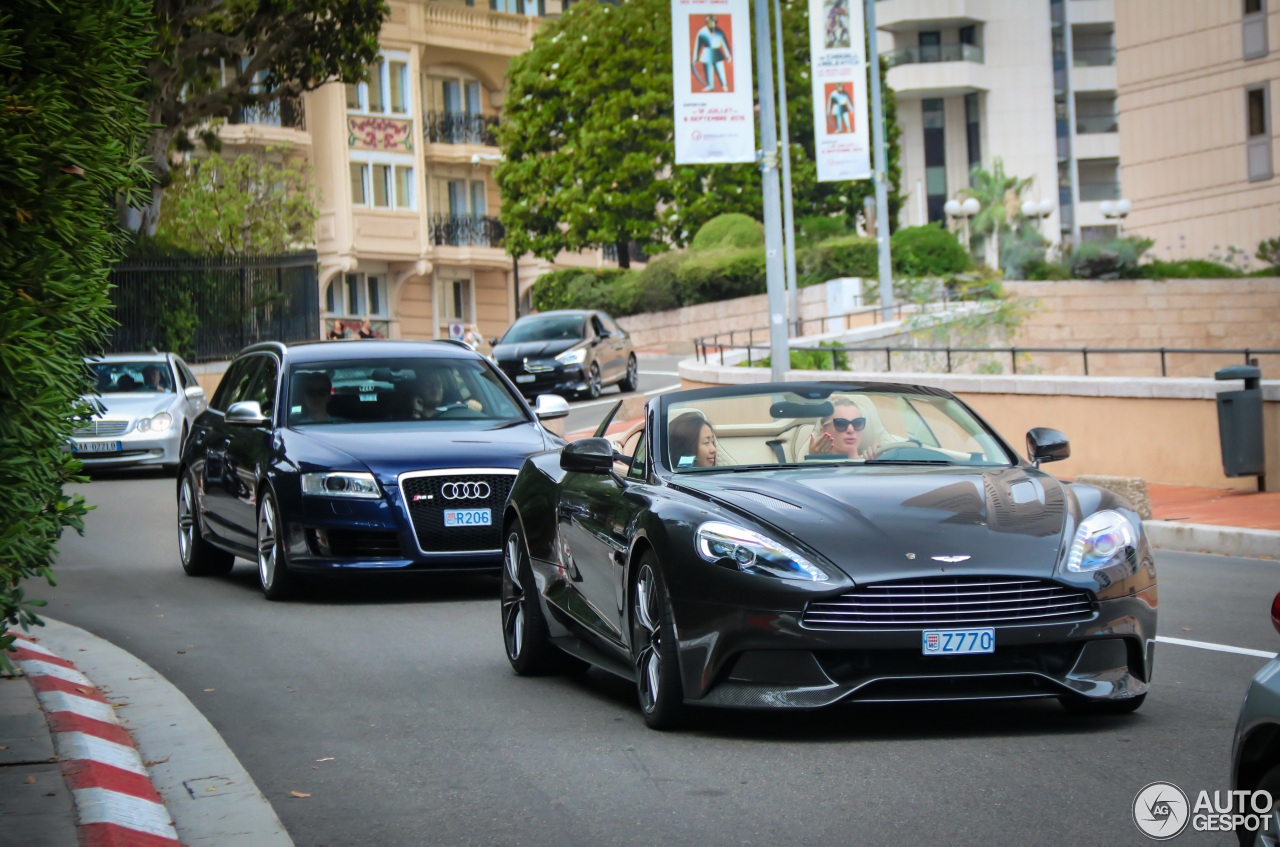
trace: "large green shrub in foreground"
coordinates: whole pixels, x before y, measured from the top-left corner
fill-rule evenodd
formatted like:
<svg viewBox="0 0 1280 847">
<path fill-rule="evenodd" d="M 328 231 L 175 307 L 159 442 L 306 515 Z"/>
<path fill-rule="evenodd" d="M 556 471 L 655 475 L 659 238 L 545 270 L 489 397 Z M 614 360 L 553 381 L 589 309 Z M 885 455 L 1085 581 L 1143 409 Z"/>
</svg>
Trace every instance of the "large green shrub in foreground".
<svg viewBox="0 0 1280 847">
<path fill-rule="evenodd" d="M 0 10 L 0 491 L 4 492 L 0 521 L 0 647 L 13 642 L 5 630 L 38 622 L 30 609 L 43 603 L 26 598 L 22 581 L 38 575 L 51 581 L 54 546 L 64 528 L 81 529 L 86 507 L 82 498 L 63 495 L 62 488 L 79 467 L 61 448 L 71 433 L 78 397 L 90 387 L 82 356 L 100 344 L 108 328 L 107 273 L 123 246 L 116 225 L 115 198 L 126 194 L 140 203 L 137 187 L 147 178 L 136 157 L 147 130 L 146 113 L 134 96 L 145 81 L 140 68 L 147 61 L 152 6 L 144 0 L 63 0 L 56 5 L 36 0 L 8 0 Z"/>
<path fill-rule="evenodd" d="M 797 257 L 800 287 L 819 284 L 835 278 L 848 277 L 876 278 L 878 274 L 878 246 L 874 239 L 855 235 L 847 235 L 825 240 L 800 252 Z"/>
<path fill-rule="evenodd" d="M 968 271 L 972 263 L 968 252 L 955 236 L 938 223 L 899 229 L 890 238 L 891 252 L 895 273 L 904 276 L 940 276 Z"/>
</svg>

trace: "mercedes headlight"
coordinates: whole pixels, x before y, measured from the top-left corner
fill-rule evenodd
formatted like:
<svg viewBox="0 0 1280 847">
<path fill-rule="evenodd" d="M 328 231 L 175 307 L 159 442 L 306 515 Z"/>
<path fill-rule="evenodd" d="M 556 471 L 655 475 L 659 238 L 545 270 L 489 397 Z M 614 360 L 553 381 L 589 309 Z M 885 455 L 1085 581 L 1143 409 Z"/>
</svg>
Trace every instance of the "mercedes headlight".
<svg viewBox="0 0 1280 847">
<path fill-rule="evenodd" d="M 322 473 L 305 473 L 301 475 L 302 490 L 303 494 L 321 496 L 366 499 L 379 499 L 382 495 L 379 487 L 372 474 L 355 472 L 326 472 Z"/>
<path fill-rule="evenodd" d="M 570 350 L 555 356 L 555 360 L 565 365 L 579 365 L 584 364 L 587 352 L 586 348 L 581 347 L 576 349 Z"/>
<path fill-rule="evenodd" d="M 829 580 L 829 575 L 799 554 L 755 531 L 723 522 L 709 522 L 701 525 L 696 532 L 696 543 L 699 554 L 708 561 L 732 566 L 745 573 L 770 576 L 782 579 L 819 582 Z"/>
<path fill-rule="evenodd" d="M 1137 533 L 1130 521 L 1120 513 L 1108 509 L 1091 515 L 1081 521 L 1066 559 L 1065 570 L 1071 572 L 1089 572 L 1108 567 L 1124 557 L 1128 548 L 1137 548 Z"/>
<path fill-rule="evenodd" d="M 166 431 L 171 427 L 173 419 L 169 413 L 165 412 L 161 412 L 153 417 L 139 420 L 136 427 L 138 432 L 154 432 L 161 433 Z"/>
</svg>

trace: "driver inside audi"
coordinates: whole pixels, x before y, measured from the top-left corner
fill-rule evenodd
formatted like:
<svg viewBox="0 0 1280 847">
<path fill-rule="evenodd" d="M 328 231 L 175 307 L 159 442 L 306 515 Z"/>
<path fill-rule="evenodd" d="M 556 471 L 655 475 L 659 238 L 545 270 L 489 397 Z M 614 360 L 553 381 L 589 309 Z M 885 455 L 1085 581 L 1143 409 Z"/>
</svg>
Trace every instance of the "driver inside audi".
<svg viewBox="0 0 1280 847">
<path fill-rule="evenodd" d="M 415 383 L 415 394 L 412 402 L 411 417 L 415 420 L 428 420 L 438 417 L 449 409 L 462 407 L 477 412 L 483 411 L 483 404 L 473 397 L 461 402 L 453 375 L 436 368 L 428 368 L 416 372 Z M 447 384 L 454 390 L 446 391 Z"/>
</svg>

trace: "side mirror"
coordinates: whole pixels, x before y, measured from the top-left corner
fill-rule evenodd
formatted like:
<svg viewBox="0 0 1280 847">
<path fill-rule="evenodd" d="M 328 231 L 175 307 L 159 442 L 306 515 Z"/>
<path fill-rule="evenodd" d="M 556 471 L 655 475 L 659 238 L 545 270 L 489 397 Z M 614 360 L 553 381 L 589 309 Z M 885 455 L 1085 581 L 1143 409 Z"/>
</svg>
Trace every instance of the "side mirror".
<svg viewBox="0 0 1280 847">
<path fill-rule="evenodd" d="M 566 399 L 558 395 L 550 394 L 537 396 L 534 409 L 535 415 L 540 421 L 553 420 L 566 417 L 570 413 L 570 408 Z"/>
<path fill-rule="evenodd" d="M 228 425 L 241 426 L 261 426 L 268 423 L 268 419 L 263 413 L 258 401 L 241 401 L 230 405 L 225 414 L 225 420 Z"/>
<path fill-rule="evenodd" d="M 191 399 L 202 398 L 206 395 L 204 391 L 199 385 L 193 385 L 187 387 L 184 391 L 185 396 Z"/>
<path fill-rule="evenodd" d="M 1070 448 L 1068 439 L 1062 432 L 1049 428 L 1037 427 L 1029 430 L 1027 434 L 1027 454 L 1031 459 L 1034 466 L 1038 467 L 1040 463 L 1063 460 L 1070 457 Z"/>
<path fill-rule="evenodd" d="M 561 452 L 560 465 L 563 470 L 587 473 L 606 474 L 613 469 L 614 453 L 612 444 L 604 438 L 587 438 L 569 443 Z"/>
<path fill-rule="evenodd" d="M 497 346 L 499 339 L 495 337 L 488 340 L 491 347 Z"/>
</svg>

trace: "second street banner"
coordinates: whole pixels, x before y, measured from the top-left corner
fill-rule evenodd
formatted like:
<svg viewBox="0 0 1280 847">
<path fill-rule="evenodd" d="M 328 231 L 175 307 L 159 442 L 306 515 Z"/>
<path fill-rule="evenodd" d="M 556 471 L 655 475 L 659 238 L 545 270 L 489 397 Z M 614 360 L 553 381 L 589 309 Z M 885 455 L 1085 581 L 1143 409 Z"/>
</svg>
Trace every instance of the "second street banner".
<svg viewBox="0 0 1280 847">
<path fill-rule="evenodd" d="M 861 0 L 809 0 L 816 164 L 818 181 L 839 181 L 871 178 L 869 115 L 867 94 L 864 19 Z"/>
<path fill-rule="evenodd" d="M 673 57 L 675 108 L 675 148 L 677 164 L 755 162 L 755 131 L 751 43 L 748 0 L 672 0 Z"/>
</svg>

